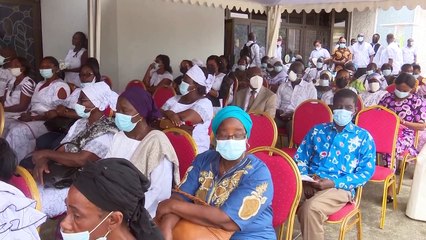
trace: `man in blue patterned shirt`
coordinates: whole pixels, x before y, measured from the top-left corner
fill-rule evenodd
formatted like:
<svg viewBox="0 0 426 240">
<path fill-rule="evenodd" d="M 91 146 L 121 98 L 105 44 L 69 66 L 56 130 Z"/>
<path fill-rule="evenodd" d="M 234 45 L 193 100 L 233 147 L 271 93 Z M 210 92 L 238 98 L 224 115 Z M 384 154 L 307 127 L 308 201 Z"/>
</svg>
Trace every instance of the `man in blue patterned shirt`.
<svg viewBox="0 0 426 240">
<path fill-rule="evenodd" d="M 334 122 L 321 124 L 314 127 L 310 130 L 299 147 L 294 157 L 297 164 L 302 175 L 314 175 L 315 182 L 303 181 L 303 190 L 306 200 L 302 202 L 298 211 L 298 216 L 304 240 L 319 240 L 324 239 L 324 234 L 323 223 L 327 220 L 328 216 L 340 210 L 345 204 L 353 199 L 356 188 L 365 184 L 372 176 L 375 170 L 376 150 L 374 141 L 370 134 L 365 130 L 353 124 L 351 121 L 356 111 L 357 95 L 352 90 L 346 89 L 341 89 L 334 95 L 333 104 L 333 116 Z"/>
</svg>

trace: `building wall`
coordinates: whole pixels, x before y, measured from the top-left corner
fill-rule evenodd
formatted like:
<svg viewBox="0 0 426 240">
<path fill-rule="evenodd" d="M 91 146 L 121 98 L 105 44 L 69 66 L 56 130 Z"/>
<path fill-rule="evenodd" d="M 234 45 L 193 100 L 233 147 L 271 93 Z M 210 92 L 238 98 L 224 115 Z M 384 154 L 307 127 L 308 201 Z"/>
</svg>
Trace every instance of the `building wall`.
<svg viewBox="0 0 426 240">
<path fill-rule="evenodd" d="M 365 41 L 370 42 L 371 42 L 372 35 L 375 33 L 376 17 L 376 10 L 372 10 L 368 9 L 363 11 L 354 10 L 352 13 L 352 22 L 350 38 L 346 39 L 349 41 L 352 38 L 356 38 L 359 33 L 364 33 L 365 39 Z"/>
<path fill-rule="evenodd" d="M 41 0 L 42 39 L 43 45 L 43 56 L 54 56 L 59 60 L 64 59 L 68 51 L 72 46 L 71 42 L 73 34 L 78 31 L 81 31 L 87 34 L 88 30 L 87 0 Z"/>
<path fill-rule="evenodd" d="M 214 8 L 203 6 L 178 3 L 173 3 L 160 0 L 147 0 L 143 1 L 127 0 L 120 0 L 120 4 L 117 4 L 117 37 L 118 59 L 118 68 L 119 90 L 123 89 L 129 80 L 136 79 L 142 79 L 149 64 L 153 62 L 155 58 L 158 54 L 165 54 L 170 57 L 173 70 L 173 74 L 175 77 L 179 75 L 179 65 L 181 60 L 197 58 L 204 60 L 211 54 L 223 54 L 224 42 L 224 10 L 220 8 Z M 110 49 L 116 46 L 109 46 L 105 44 L 103 48 Z M 107 29 L 103 28 L 102 31 L 109 31 L 113 26 Z M 104 15 L 102 19 L 107 18 Z"/>
</svg>

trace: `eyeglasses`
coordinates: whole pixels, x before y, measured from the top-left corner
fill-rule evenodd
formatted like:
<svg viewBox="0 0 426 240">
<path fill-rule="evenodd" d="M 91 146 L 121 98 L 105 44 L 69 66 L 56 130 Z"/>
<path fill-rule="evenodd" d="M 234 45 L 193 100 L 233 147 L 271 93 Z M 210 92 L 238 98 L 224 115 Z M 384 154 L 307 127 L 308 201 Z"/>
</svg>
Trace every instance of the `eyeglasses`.
<svg viewBox="0 0 426 240">
<path fill-rule="evenodd" d="M 219 140 L 242 140 L 246 139 L 246 134 L 244 133 L 238 133 L 240 134 L 230 135 L 220 134 L 216 135 L 216 139 Z"/>
<path fill-rule="evenodd" d="M 95 74 L 93 73 L 82 73 L 84 74 L 80 73 L 79 76 L 80 77 L 89 77 L 93 75 Z"/>
</svg>

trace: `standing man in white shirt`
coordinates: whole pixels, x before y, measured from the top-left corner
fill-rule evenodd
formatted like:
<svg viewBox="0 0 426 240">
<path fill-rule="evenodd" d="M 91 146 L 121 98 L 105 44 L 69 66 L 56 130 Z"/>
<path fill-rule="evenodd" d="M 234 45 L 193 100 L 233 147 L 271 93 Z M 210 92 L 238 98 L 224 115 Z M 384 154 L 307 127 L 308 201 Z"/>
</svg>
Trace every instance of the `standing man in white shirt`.
<svg viewBox="0 0 426 240">
<path fill-rule="evenodd" d="M 356 79 L 365 74 L 366 72 L 367 65 L 373 61 L 373 58 L 375 53 L 371 45 L 368 43 L 364 41 L 364 34 L 358 34 L 357 39 L 357 43 L 353 44 L 352 47 L 353 59 L 353 63 L 357 66 L 357 70 L 354 75 L 355 79 Z"/>
<path fill-rule="evenodd" d="M 410 37 L 407 41 L 407 46 L 402 49 L 403 57 L 403 64 L 413 64 L 417 63 L 417 49 L 414 45 L 414 40 L 411 38 Z"/>
<path fill-rule="evenodd" d="M 330 58 L 330 54 L 328 50 L 323 48 L 320 40 L 315 40 L 313 44 L 313 45 L 315 48 L 311 53 L 309 59 L 310 60 L 314 58 L 319 59 L 317 58 L 328 59 Z"/>
<path fill-rule="evenodd" d="M 256 37 L 254 33 L 252 31 L 248 36 L 248 42 L 243 46 L 247 46 L 250 50 L 250 56 L 246 56 L 250 58 L 250 67 L 261 67 L 260 54 L 260 48 L 258 44 L 256 42 Z M 243 47 L 242 52 L 244 48 L 245 47 Z"/>
<path fill-rule="evenodd" d="M 281 59 L 282 61 L 282 36 L 279 36 L 277 42 L 277 48 L 275 54 L 275 58 Z"/>
<path fill-rule="evenodd" d="M 387 36 L 387 40 L 388 46 L 382 51 L 380 59 L 381 63 L 381 65 L 380 66 L 386 63 L 390 64 L 392 67 L 392 74 L 396 76 L 399 72 L 401 68 L 403 60 L 402 50 L 399 47 L 395 41 L 394 35 L 390 33 Z"/>
</svg>

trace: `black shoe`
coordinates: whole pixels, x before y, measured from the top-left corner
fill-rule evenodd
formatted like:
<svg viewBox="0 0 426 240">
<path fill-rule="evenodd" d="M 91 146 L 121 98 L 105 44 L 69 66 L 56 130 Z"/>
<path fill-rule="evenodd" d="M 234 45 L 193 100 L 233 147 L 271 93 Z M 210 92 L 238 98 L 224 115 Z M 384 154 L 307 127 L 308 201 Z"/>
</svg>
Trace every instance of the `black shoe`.
<svg viewBox="0 0 426 240">
<path fill-rule="evenodd" d="M 387 203 L 392 203 L 394 199 L 392 198 L 394 197 L 388 196 L 387 197 Z"/>
</svg>

